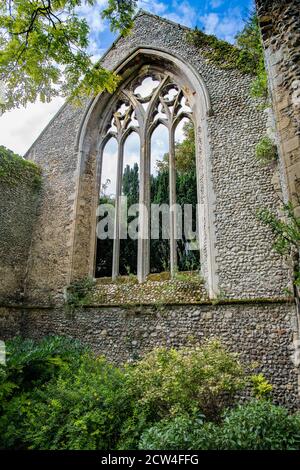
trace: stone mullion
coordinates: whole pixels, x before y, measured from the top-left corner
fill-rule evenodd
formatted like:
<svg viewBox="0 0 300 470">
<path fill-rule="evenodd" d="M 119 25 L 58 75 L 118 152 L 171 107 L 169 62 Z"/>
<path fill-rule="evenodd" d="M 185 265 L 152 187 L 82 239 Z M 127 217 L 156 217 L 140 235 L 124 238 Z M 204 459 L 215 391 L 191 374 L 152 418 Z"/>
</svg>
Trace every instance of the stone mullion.
<svg viewBox="0 0 300 470">
<path fill-rule="evenodd" d="M 116 193 L 115 204 L 114 227 L 113 254 L 112 279 L 115 280 L 119 274 L 120 247 L 120 225 L 121 221 L 120 212 L 121 199 L 122 187 L 123 165 L 124 150 L 124 146 L 123 142 L 120 137 L 118 140 L 118 157 L 117 170 Z"/>
<path fill-rule="evenodd" d="M 170 216 L 169 220 L 170 228 L 169 226 L 170 240 L 170 267 L 171 277 L 174 277 L 177 269 L 177 243 L 176 239 L 177 231 L 177 215 L 175 206 L 176 202 L 176 178 L 175 155 L 175 130 L 174 126 L 169 126 L 169 198 Z"/>
<path fill-rule="evenodd" d="M 149 135 L 144 128 L 141 134 L 141 143 L 140 166 L 140 181 L 139 202 L 140 206 L 139 215 L 139 227 L 138 250 L 138 259 L 137 274 L 139 282 L 144 282 L 150 270 L 150 246 L 149 231 L 150 195 L 150 142 Z"/>
</svg>

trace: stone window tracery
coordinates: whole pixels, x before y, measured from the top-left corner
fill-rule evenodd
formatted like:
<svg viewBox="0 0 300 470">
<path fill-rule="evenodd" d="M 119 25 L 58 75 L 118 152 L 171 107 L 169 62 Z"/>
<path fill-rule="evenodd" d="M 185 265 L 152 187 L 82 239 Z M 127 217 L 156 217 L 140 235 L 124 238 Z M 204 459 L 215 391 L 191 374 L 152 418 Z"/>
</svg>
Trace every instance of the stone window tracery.
<svg viewBox="0 0 300 470">
<path fill-rule="evenodd" d="M 175 81 L 173 76 L 151 67 L 147 67 L 147 70 L 140 71 L 137 77 L 124 86 L 118 91 L 110 112 L 107 117 L 103 132 L 100 136 L 100 157 L 102 162 L 105 146 L 112 138 L 116 140 L 118 145 L 116 186 L 115 191 L 115 213 L 114 234 L 112 254 L 112 278 L 116 278 L 120 272 L 120 204 L 122 193 L 122 178 L 124 167 L 124 146 L 131 133 L 138 133 L 140 144 L 139 171 L 139 228 L 137 262 L 137 273 L 139 281 L 143 282 L 150 271 L 150 260 L 149 256 L 150 248 L 150 205 L 151 137 L 159 125 L 167 127 L 169 143 L 169 157 L 168 161 L 169 173 L 169 206 L 171 207 L 176 204 L 175 129 L 184 118 L 194 122 L 193 113 L 184 89 Z M 170 210 L 169 219 L 170 251 L 170 269 L 172 276 L 177 270 L 176 212 Z M 100 181 L 103 185 L 103 177 Z"/>
</svg>

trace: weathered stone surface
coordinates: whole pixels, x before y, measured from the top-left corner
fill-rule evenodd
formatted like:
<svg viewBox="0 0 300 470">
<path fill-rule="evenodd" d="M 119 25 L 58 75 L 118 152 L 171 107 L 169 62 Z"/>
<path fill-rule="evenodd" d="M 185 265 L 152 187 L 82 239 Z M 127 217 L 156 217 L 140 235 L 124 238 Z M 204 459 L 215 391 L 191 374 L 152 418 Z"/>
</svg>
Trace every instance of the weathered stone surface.
<svg viewBox="0 0 300 470">
<path fill-rule="evenodd" d="M 6 338 L 19 334 L 35 338 L 48 334 L 66 334 L 80 339 L 114 362 L 129 360 L 160 344 L 178 346 L 186 344 L 193 338 L 198 341 L 215 336 L 233 351 L 238 351 L 246 362 L 259 361 L 259 367 L 275 386 L 274 397 L 279 402 L 294 408 L 298 399 L 299 351 L 299 328 L 293 305 L 288 303 L 268 303 L 217 305 L 157 305 L 152 292 L 143 293 L 136 285 L 131 291 L 141 304 L 148 302 L 155 305 L 125 308 L 120 306 L 78 308 L 72 316 L 62 309 L 64 290 L 71 280 L 93 274 L 95 234 L 95 204 L 98 198 L 98 133 L 102 115 L 95 111 L 109 105 L 111 97 L 103 92 L 92 104 L 76 108 L 66 103 L 32 146 L 27 156 L 40 165 L 43 171 L 43 185 L 39 201 L 36 223 L 31 234 L 34 206 L 31 195 L 22 193 L 22 187 L 13 192 L 4 191 L 0 209 L 15 211 L 15 219 L 11 226 L 8 218 L 3 217 L 1 249 L 8 246 L 8 234 L 18 218 L 24 224 L 11 249 L 1 265 L 0 293 L 4 290 L 16 299 L 18 291 L 25 290 L 25 300 L 35 308 L 2 308 L 0 312 L 0 338 Z M 149 60 L 171 72 L 177 62 L 176 74 L 184 80 L 194 74 L 201 85 L 194 93 L 205 93 L 207 113 L 197 115 L 197 136 L 200 215 L 203 233 L 201 248 L 202 273 L 207 287 L 211 288 L 212 278 L 219 298 L 284 298 L 284 288 L 290 287 L 291 279 L 283 260 L 272 250 L 272 238 L 268 229 L 257 221 L 256 210 L 260 208 L 278 209 L 279 181 L 273 168 L 262 168 L 255 159 L 255 146 L 267 130 L 267 116 L 248 95 L 252 77 L 235 70 L 223 70 L 209 62 L 186 39 L 186 28 L 143 12 L 136 18 L 132 34 L 118 40 L 103 58 L 103 66 L 113 70 L 126 60 L 131 60 L 129 69 L 120 69 L 126 78 Z M 278 170 L 285 199 L 291 189 L 299 191 L 299 179 L 297 109 L 288 84 L 299 75 L 299 68 L 291 64 L 296 57 L 288 52 L 280 42 L 293 25 L 283 21 L 275 43 L 269 41 L 270 60 L 274 71 L 274 99 L 278 106 L 275 116 L 279 124 L 281 142 L 288 142 L 288 152 L 279 163 Z M 103 287 L 107 302 L 115 303 L 116 287 Z M 261 18 L 267 32 L 264 38 L 268 42 L 269 20 L 261 11 Z M 193 301 L 193 296 L 189 290 L 186 301 Z M 206 296 L 201 286 L 197 295 Z M 284 184 L 286 176 L 289 182 L 287 191 Z M 295 46 L 292 38 L 287 50 Z M 278 99 L 276 90 L 283 90 Z M 26 264 L 30 242 L 29 258 Z M 173 293 L 176 301 L 176 288 Z"/>
<path fill-rule="evenodd" d="M 295 319 L 294 305 L 290 303 L 257 303 L 251 304 L 180 306 L 135 307 L 127 308 L 113 307 L 77 309 L 72 316 L 66 314 L 63 309 L 32 309 L 22 310 L 0 309 L 0 337 L 6 339 L 20 332 L 26 337 L 39 338 L 49 334 L 62 334 L 77 338 L 90 345 L 97 354 L 103 354 L 111 361 L 119 363 L 138 358 L 145 352 L 159 345 L 179 347 L 194 342 L 202 343 L 206 338 L 219 338 L 228 349 L 239 353 L 244 363 L 249 365 L 256 363 L 255 371 L 262 371 L 274 386 L 274 401 L 294 408 L 299 404 L 298 389 L 298 372 L 292 361 L 295 351 L 292 325 Z"/>
<path fill-rule="evenodd" d="M 38 193 L 27 180 L 20 179 L 17 184 L 11 184 L 0 181 L 0 303 L 9 301 L 14 303 L 22 300 L 24 289 L 24 281 L 26 274 L 28 257 L 32 236 L 33 227 L 35 220 Z"/>
<path fill-rule="evenodd" d="M 298 207 L 300 194 L 299 175 L 294 171 L 296 162 L 300 166 L 300 59 L 300 0 L 256 0 L 257 10 L 265 48 L 267 69 L 269 78 L 269 82 L 276 122 L 280 155 L 283 163 L 282 168 L 282 180 L 286 181 L 286 189 L 285 198 L 293 200 L 294 204 Z"/>
<path fill-rule="evenodd" d="M 289 275 L 279 256 L 271 250 L 272 240 L 268 229 L 257 221 L 256 210 L 262 207 L 276 209 L 277 197 L 272 184 L 273 169 L 262 169 L 255 159 L 255 146 L 266 130 L 266 116 L 249 96 L 249 88 L 252 78 L 234 70 L 223 70 L 205 60 L 197 49 L 186 41 L 186 28 L 151 15 L 142 14 L 136 18 L 132 34 L 118 40 L 103 58 L 104 67 L 113 69 L 138 48 L 150 48 L 167 52 L 172 57 L 177 57 L 188 67 L 192 67 L 201 78 L 207 89 L 211 103 L 211 111 L 205 122 L 208 138 L 207 147 L 203 149 L 199 169 L 200 173 L 209 167 L 209 177 L 205 180 L 200 178 L 200 204 L 203 215 L 202 225 L 204 234 L 201 252 L 203 276 L 207 284 L 211 283 L 210 275 L 214 278 L 217 290 L 227 297 L 269 297 L 282 295 L 284 288 L 289 286 Z M 38 221 L 35 228 L 29 262 L 27 285 L 27 297 L 40 303 L 47 303 L 50 297 L 58 300 L 62 298 L 64 288 L 72 278 L 80 278 L 93 273 L 94 252 L 93 245 L 95 191 L 97 187 L 96 155 L 91 144 L 97 138 L 97 123 L 102 116 L 95 117 L 96 123 L 81 153 L 77 153 L 76 138 L 85 110 L 65 105 L 27 154 L 44 168 L 44 190 L 40 201 Z M 204 123 L 198 122 L 199 136 Z M 215 262 L 208 267 L 209 255 Z"/>
</svg>

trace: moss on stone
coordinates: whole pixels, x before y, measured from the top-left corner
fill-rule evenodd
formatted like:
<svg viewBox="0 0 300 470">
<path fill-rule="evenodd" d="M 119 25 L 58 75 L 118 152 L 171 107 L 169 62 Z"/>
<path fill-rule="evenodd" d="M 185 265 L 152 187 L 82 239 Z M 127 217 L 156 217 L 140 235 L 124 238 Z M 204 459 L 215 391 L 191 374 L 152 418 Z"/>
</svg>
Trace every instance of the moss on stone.
<svg viewBox="0 0 300 470">
<path fill-rule="evenodd" d="M 165 271 L 165 272 L 156 273 L 152 273 L 147 276 L 147 281 L 159 281 L 170 280 L 170 272 Z"/>
<path fill-rule="evenodd" d="M 41 170 L 36 164 L 21 157 L 10 150 L 5 148 L 4 146 L 0 146 L 0 181 L 10 186 L 15 186 L 19 184 L 25 183 L 29 185 L 35 189 L 39 189 L 41 185 Z"/>
<path fill-rule="evenodd" d="M 194 45 L 201 50 L 201 54 L 210 62 L 215 64 L 222 69 L 236 69 L 243 73 L 255 75 L 257 70 L 257 64 L 252 55 L 246 51 L 239 48 L 223 40 L 218 39 L 215 35 L 208 35 L 197 29 L 196 29 L 187 33 L 187 38 L 188 42 Z"/>
<path fill-rule="evenodd" d="M 203 281 L 198 272 L 181 272 L 177 274 L 174 279 L 170 279 L 170 272 L 163 272 L 149 275 L 144 283 L 138 284 L 136 276 L 131 275 L 127 276 L 120 276 L 114 281 L 109 278 L 102 278 L 98 279 L 94 287 L 88 295 L 84 302 L 86 304 L 97 305 L 102 304 L 111 305 L 136 305 L 140 304 L 159 305 L 176 303 L 180 304 L 185 303 L 196 303 L 202 300 L 208 299 L 206 291 L 203 284 Z"/>
</svg>

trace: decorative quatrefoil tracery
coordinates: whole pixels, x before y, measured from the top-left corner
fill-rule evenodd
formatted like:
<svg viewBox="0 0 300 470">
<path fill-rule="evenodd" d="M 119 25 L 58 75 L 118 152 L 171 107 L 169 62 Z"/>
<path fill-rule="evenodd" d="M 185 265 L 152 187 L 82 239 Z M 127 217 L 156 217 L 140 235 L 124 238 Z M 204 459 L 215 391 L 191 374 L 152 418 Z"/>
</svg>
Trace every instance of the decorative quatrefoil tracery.
<svg viewBox="0 0 300 470">
<path fill-rule="evenodd" d="M 187 98 L 182 90 L 177 84 L 173 82 L 170 76 L 157 72 L 153 72 L 140 76 L 131 82 L 130 85 L 120 90 L 119 95 L 108 122 L 104 136 L 106 141 L 111 137 L 115 137 L 119 142 L 124 141 L 131 132 L 137 132 L 141 138 L 148 132 L 152 133 L 159 124 L 163 124 L 169 129 L 177 125 L 183 117 L 191 117 L 192 111 L 189 105 Z"/>
</svg>

